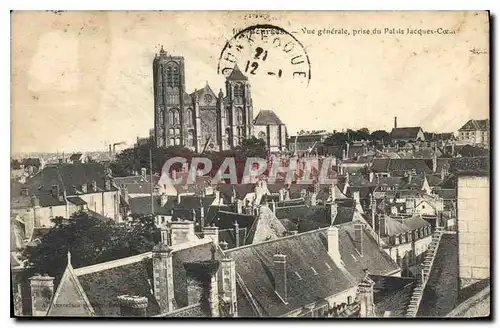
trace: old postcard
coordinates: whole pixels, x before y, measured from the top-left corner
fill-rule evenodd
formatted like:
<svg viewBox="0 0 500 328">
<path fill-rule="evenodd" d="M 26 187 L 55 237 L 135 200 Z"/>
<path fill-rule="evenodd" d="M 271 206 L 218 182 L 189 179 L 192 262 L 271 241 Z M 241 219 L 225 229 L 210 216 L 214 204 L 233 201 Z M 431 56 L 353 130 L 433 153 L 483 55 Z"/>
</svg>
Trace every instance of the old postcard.
<svg viewBox="0 0 500 328">
<path fill-rule="evenodd" d="M 328 318 L 473 318 L 490 316 L 490 192 L 489 13 L 468 11 L 314 12 L 36 11 L 14 11 L 11 15 L 11 68 L 12 120 L 11 171 L 11 267 L 13 315 L 17 317 L 201 317 Z"/>
</svg>

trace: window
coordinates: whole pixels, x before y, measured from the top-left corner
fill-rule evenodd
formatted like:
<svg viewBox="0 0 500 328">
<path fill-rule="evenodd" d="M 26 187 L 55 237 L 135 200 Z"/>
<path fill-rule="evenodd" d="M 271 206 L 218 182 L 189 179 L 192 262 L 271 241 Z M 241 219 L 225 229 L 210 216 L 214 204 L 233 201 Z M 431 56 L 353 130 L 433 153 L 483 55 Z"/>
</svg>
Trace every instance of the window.
<svg viewBox="0 0 500 328">
<path fill-rule="evenodd" d="M 244 123 L 243 120 L 244 122 L 243 113 L 243 109 L 240 107 L 238 107 L 237 110 L 237 124 L 240 125 Z"/>
<path fill-rule="evenodd" d="M 225 125 L 228 126 L 231 124 L 230 121 L 231 123 L 230 118 L 230 112 L 229 108 L 225 108 Z"/>
<path fill-rule="evenodd" d="M 169 134 L 169 135 L 173 135 L 174 134 L 174 130 L 175 129 L 171 128 L 168 130 Z"/>
<path fill-rule="evenodd" d="M 169 146 L 171 146 L 175 145 L 175 139 L 174 138 L 170 138 L 169 142 Z"/>
<path fill-rule="evenodd" d="M 263 131 L 262 131 L 258 133 L 258 138 L 261 139 L 265 140 L 266 138 L 266 133 Z"/>
<path fill-rule="evenodd" d="M 234 96 L 237 97 L 243 97 L 244 93 L 244 86 L 240 84 L 236 84 L 234 88 Z"/>
<path fill-rule="evenodd" d="M 191 109 L 187 109 L 186 114 L 185 121 L 187 124 L 188 125 L 192 125 L 193 123 L 193 111 Z"/>
<path fill-rule="evenodd" d="M 195 146 L 195 141 L 194 134 L 193 130 L 189 130 L 188 132 L 187 141 L 188 146 Z"/>
<path fill-rule="evenodd" d="M 172 63 L 167 68 L 166 81 L 167 79 L 166 83 L 168 87 L 174 87 L 179 85 L 180 78 L 178 66 L 176 64 Z"/>
<path fill-rule="evenodd" d="M 168 124 L 174 124 L 174 113 L 172 110 L 168 112 Z"/>
<path fill-rule="evenodd" d="M 179 137 L 178 136 L 175 140 L 175 145 L 181 145 L 181 142 Z"/>
<path fill-rule="evenodd" d="M 352 296 L 348 296 L 347 299 L 347 304 L 351 304 L 352 302 Z"/>
<path fill-rule="evenodd" d="M 173 112 L 173 119 L 172 124 L 176 125 L 180 123 L 179 115 L 179 111 L 176 109 L 172 110 Z"/>
</svg>

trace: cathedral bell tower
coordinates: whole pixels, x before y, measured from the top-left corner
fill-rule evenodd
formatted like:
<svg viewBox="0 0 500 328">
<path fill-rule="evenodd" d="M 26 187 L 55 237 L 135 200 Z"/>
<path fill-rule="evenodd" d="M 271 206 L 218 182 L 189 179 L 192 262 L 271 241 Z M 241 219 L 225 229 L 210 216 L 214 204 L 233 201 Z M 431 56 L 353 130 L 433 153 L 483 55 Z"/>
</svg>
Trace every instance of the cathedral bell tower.
<svg viewBox="0 0 500 328">
<path fill-rule="evenodd" d="M 226 90 L 227 100 L 225 104 L 225 110 L 224 114 L 225 118 L 225 133 L 228 138 L 230 147 L 238 146 L 243 140 L 252 136 L 253 110 L 252 101 L 250 91 L 250 85 L 246 76 L 241 71 L 236 64 L 232 72 L 226 79 Z"/>
<path fill-rule="evenodd" d="M 184 145 L 185 141 L 184 134 L 185 98 L 185 71 L 184 58 L 180 56 L 171 56 L 164 50 L 162 45 L 160 52 L 156 54 L 153 63 L 153 73 L 154 107 L 155 117 L 154 132 L 155 142 L 158 147 L 164 147 L 176 145 Z"/>
</svg>

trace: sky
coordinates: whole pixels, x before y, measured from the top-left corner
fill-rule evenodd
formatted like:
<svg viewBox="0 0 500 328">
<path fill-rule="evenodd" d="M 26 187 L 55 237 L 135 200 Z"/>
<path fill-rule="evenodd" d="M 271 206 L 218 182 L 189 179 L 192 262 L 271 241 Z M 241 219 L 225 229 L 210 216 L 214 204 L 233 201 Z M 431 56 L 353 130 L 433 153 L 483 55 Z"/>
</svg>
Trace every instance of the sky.
<svg viewBox="0 0 500 328">
<path fill-rule="evenodd" d="M 83 150 L 106 150 L 108 144 L 119 142 L 133 143 L 138 136 L 145 137 L 153 126 L 152 62 L 161 45 L 169 54 L 184 56 L 187 93 L 203 88 L 207 82 L 215 93 L 224 86 L 224 76 L 218 74 L 217 69 L 224 45 L 234 36 L 236 30 L 260 24 L 271 24 L 281 28 L 295 37 L 295 49 L 289 53 L 271 43 L 256 39 L 256 43 L 269 51 L 269 58 L 254 76 L 249 74 L 255 116 L 260 109 L 272 109 L 287 126 L 290 136 L 301 130 L 334 130 L 367 128 L 391 130 L 396 115 L 400 126 L 421 126 L 429 132 L 455 132 L 468 120 L 489 118 L 489 34 L 488 15 L 483 12 L 271 12 L 253 16 L 243 12 L 62 12 L 27 12 L 12 13 L 11 72 L 11 152 L 47 152 Z M 308 55 L 312 75 L 308 84 L 292 77 L 292 55 Z M 438 28 L 455 32 L 450 34 L 419 35 L 418 29 L 437 31 Z M 317 34 L 322 29 L 349 30 L 349 34 Z M 235 60 L 243 70 L 249 53 L 244 53 Z M 352 34 L 360 30 L 380 29 L 381 34 Z M 265 72 L 283 70 L 283 78 L 277 78 Z M 408 34 L 408 27 L 417 34 Z"/>
</svg>

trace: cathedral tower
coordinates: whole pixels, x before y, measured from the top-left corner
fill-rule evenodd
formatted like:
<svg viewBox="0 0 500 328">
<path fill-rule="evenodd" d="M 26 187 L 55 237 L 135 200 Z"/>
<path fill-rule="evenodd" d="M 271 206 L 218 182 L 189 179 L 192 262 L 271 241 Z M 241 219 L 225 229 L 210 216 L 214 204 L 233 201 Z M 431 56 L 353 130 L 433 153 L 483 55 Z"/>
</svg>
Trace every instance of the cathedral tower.
<svg viewBox="0 0 500 328">
<path fill-rule="evenodd" d="M 239 145 L 243 139 L 250 138 L 253 132 L 252 130 L 253 110 L 252 101 L 250 91 L 250 85 L 246 76 L 241 71 L 236 64 L 231 74 L 226 78 L 226 89 L 225 116 L 226 121 L 225 127 L 229 142 L 229 146 L 234 147 Z"/>
<path fill-rule="evenodd" d="M 158 147 L 163 147 L 177 145 L 184 145 L 184 126 L 186 110 L 185 107 L 185 73 L 184 58 L 180 56 L 169 56 L 162 47 L 159 53 L 155 57 L 153 64 L 153 79 L 155 115 L 155 142 Z"/>
</svg>

